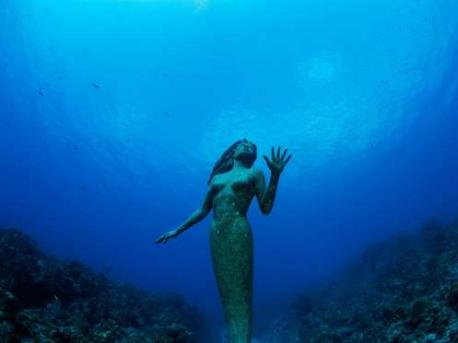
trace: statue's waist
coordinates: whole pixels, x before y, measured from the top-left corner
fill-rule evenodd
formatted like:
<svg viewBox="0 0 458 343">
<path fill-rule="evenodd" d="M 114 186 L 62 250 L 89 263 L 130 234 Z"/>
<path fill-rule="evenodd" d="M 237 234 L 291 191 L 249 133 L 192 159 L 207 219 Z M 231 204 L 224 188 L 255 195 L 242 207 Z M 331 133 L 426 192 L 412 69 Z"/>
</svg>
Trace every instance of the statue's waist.
<svg viewBox="0 0 458 343">
<path fill-rule="evenodd" d="M 228 229 L 232 228 L 245 229 L 251 229 L 250 225 L 245 215 L 221 215 L 223 216 L 214 215 L 212 223 L 212 228 L 217 228 L 224 229 L 224 228 Z"/>
</svg>

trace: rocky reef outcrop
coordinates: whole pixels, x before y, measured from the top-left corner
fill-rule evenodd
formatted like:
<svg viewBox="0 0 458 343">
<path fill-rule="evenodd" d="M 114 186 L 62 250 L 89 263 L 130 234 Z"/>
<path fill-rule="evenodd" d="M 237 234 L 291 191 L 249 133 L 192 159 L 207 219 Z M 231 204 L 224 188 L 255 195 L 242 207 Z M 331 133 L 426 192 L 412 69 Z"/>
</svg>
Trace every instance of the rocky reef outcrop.
<svg viewBox="0 0 458 343">
<path fill-rule="evenodd" d="M 458 342 L 458 224 L 443 226 L 436 220 L 431 220 L 426 223 L 421 231 L 415 235 L 400 235 L 389 240 L 369 247 L 359 258 L 352 262 L 342 274 L 329 285 L 306 292 L 294 301 L 293 310 L 287 315 L 277 320 L 264 341 L 279 343 L 286 342 L 335 343 L 433 343 Z"/>
<path fill-rule="evenodd" d="M 0 234 L 0 341 L 4 343 L 25 342 L 38 342 L 42 343 L 61 342 L 77 343 L 84 342 L 102 343 L 120 342 L 189 343 L 201 341 L 198 337 L 203 327 L 203 319 L 196 309 L 184 302 L 180 297 L 173 295 L 156 295 L 147 293 L 130 286 L 117 283 L 100 274 L 94 272 L 88 267 L 78 262 L 65 262 L 46 255 L 39 250 L 31 238 L 16 229 L 1 229 Z"/>
</svg>

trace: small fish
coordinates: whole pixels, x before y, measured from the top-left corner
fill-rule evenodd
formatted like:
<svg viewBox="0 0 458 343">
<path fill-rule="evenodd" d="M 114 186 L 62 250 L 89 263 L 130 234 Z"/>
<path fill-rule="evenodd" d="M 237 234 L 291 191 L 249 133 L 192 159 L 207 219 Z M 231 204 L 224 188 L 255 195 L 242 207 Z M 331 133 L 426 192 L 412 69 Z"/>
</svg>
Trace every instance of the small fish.
<svg viewBox="0 0 458 343">
<path fill-rule="evenodd" d="M 170 113 L 169 112 L 165 112 L 164 115 L 166 116 L 170 116 Z"/>
<path fill-rule="evenodd" d="M 44 96 L 43 90 L 40 88 L 38 93 L 40 96 Z"/>
<path fill-rule="evenodd" d="M 99 89 L 101 88 L 99 84 L 93 82 L 90 84 L 94 87 L 92 88 Z"/>
</svg>

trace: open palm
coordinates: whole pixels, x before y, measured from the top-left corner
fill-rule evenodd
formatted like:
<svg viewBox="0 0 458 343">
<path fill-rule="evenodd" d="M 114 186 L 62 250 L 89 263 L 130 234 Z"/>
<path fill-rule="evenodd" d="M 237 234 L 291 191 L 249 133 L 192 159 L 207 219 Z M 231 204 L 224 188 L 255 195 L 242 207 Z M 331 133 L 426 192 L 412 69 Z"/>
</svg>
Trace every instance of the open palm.
<svg viewBox="0 0 458 343">
<path fill-rule="evenodd" d="M 283 154 L 281 151 L 281 147 L 278 147 L 276 153 L 274 147 L 272 147 L 271 150 L 271 159 L 269 159 L 265 154 L 264 157 L 268 167 L 271 171 L 273 173 L 281 173 L 288 162 L 291 158 L 292 156 L 290 153 L 287 157 L 287 149 L 284 149 Z"/>
</svg>

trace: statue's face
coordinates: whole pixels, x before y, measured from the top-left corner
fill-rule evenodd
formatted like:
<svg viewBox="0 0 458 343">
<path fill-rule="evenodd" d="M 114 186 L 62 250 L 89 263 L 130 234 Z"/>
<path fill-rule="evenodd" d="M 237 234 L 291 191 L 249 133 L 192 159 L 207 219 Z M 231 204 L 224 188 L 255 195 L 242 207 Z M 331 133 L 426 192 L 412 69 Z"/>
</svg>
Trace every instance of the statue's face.
<svg viewBox="0 0 458 343">
<path fill-rule="evenodd" d="M 248 141 L 244 141 L 240 143 L 239 143 L 236 148 L 234 152 L 234 159 L 242 161 L 250 165 L 251 166 L 254 162 L 256 159 L 257 154 L 256 153 L 256 146 L 252 143 Z"/>
</svg>

